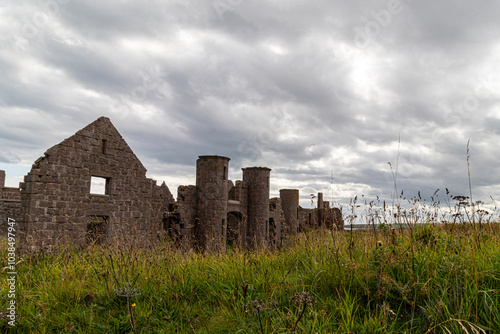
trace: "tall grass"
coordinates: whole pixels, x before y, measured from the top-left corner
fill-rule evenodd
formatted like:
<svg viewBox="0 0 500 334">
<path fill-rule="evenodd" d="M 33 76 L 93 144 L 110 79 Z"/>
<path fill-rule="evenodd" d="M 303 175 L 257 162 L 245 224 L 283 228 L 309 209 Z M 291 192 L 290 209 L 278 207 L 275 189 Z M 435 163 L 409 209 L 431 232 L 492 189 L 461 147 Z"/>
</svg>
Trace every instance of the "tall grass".
<svg viewBox="0 0 500 334">
<path fill-rule="evenodd" d="M 400 218 L 408 221 L 408 228 L 390 228 L 388 224 L 380 226 L 376 235 L 373 230 L 343 232 L 323 230 L 308 231 L 301 234 L 286 248 L 249 252 L 236 248 L 228 250 L 226 254 L 201 254 L 176 250 L 166 243 L 154 249 L 138 249 L 123 243 L 109 248 L 91 247 L 83 250 L 60 249 L 51 253 L 23 256 L 24 261 L 18 265 L 18 312 L 21 316 L 15 328 L 9 327 L 6 320 L 0 320 L 0 331 L 18 333 L 335 333 L 500 333 L 500 225 L 482 222 L 475 239 L 471 224 L 412 225 L 409 220 L 423 214 L 409 211 Z M 7 305 L 7 288 L 3 283 L 0 293 L 0 305 Z M 2 267 L 6 266 L 5 255 L 1 259 Z M 6 253 L 6 247 L 2 244 L 2 254 Z"/>
</svg>

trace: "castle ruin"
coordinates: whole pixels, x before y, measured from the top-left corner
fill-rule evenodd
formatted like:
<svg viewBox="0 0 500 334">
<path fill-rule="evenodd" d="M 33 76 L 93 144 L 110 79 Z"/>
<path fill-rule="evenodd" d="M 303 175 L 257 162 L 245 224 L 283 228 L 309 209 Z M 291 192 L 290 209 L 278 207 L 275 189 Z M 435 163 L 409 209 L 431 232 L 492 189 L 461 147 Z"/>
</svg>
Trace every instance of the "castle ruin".
<svg viewBox="0 0 500 334">
<path fill-rule="evenodd" d="M 223 251 L 229 246 L 238 246 L 250 249 L 265 247 L 278 247 L 286 244 L 290 237 L 308 227 L 344 228 L 342 217 L 338 208 L 332 208 L 318 196 L 318 207 L 314 209 L 304 209 L 299 206 L 299 191 L 295 189 L 281 189 L 279 198 L 270 198 L 270 181 L 271 169 L 264 167 L 252 167 L 242 168 L 242 179 L 234 182 L 228 179 L 229 158 L 215 155 L 200 156 L 196 162 L 196 185 L 179 186 L 176 201 L 166 184 L 157 185 L 156 181 L 146 177 L 146 169 L 136 156 L 108 118 L 101 117 L 95 121 L 45 152 L 33 165 L 31 170 L 17 188 L 5 187 L 5 172 L 0 170 L 0 213 L 1 233 L 5 233 L 8 218 L 15 219 L 22 234 L 22 239 L 31 249 L 38 250 L 49 249 L 59 244 L 70 243 L 82 246 L 95 243 L 108 244 L 120 239 L 151 244 L 167 236 L 176 245 L 204 251 Z"/>
</svg>

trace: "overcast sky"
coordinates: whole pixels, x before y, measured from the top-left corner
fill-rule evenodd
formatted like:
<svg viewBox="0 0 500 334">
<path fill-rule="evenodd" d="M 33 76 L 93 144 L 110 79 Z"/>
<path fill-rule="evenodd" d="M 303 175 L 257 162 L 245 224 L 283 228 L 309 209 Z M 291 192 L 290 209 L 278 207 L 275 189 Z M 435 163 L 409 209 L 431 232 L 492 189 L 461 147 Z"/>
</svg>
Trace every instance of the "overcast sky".
<svg viewBox="0 0 500 334">
<path fill-rule="evenodd" d="M 241 179 L 241 167 L 264 166 L 271 168 L 271 196 L 277 196 L 280 188 L 299 188 L 302 206 L 310 206 L 310 193 L 325 192 L 325 199 L 346 204 L 354 197 L 391 199 L 393 186 L 391 172 L 398 166 L 397 186 L 408 196 L 430 197 L 436 189 L 449 189 L 453 195 L 468 195 L 467 164 L 467 143 L 470 139 L 470 167 L 474 199 L 493 204 L 492 198 L 500 201 L 500 2 L 471 0 L 440 1 L 382 0 L 378 1 L 302 0 L 202 0 L 132 1 L 62 0 L 31 1 L 13 0 L 0 2 L 0 168 L 7 171 L 7 186 L 16 186 L 43 152 L 101 116 L 108 116 L 148 170 L 148 177 L 167 183 L 175 197 L 178 184 L 195 184 L 195 161 L 199 155 L 216 154 L 230 157 L 230 179 Z"/>
</svg>

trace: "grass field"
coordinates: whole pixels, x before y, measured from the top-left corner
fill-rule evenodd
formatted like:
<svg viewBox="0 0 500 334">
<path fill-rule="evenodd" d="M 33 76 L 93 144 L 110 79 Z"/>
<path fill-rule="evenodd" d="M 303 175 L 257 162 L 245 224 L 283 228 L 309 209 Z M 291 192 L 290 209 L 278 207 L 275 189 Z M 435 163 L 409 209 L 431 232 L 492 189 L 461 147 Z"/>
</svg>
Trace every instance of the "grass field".
<svg viewBox="0 0 500 334">
<path fill-rule="evenodd" d="M 26 255 L 17 265 L 18 279 L 16 288 L 18 317 L 16 327 L 9 327 L 6 319 L 0 320 L 1 332 L 26 333 L 336 333 L 500 333 L 500 226 L 491 223 L 478 226 L 457 223 L 446 225 L 424 225 L 400 229 L 379 228 L 375 231 L 356 231 L 334 232 L 327 230 L 308 231 L 299 235 L 289 246 L 273 251 L 248 252 L 232 248 L 225 254 L 210 254 L 182 253 L 170 248 L 168 244 L 153 250 L 135 249 L 124 244 L 108 248 L 94 247 L 82 250 L 62 249 L 52 254 Z M 0 295 L 1 305 L 8 305 L 7 275 L 3 273 Z M 2 267 L 8 266 L 5 254 L 2 258 Z M 5 242 L 2 246 L 2 255 L 7 253 Z"/>
</svg>

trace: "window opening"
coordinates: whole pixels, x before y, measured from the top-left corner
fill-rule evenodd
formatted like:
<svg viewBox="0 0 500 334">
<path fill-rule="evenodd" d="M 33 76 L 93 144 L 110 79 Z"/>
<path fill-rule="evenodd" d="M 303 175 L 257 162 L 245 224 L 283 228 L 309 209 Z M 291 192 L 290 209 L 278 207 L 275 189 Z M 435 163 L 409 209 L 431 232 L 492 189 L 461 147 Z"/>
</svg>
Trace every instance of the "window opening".
<svg viewBox="0 0 500 334">
<path fill-rule="evenodd" d="M 102 141 L 102 154 L 106 154 L 107 152 L 107 141 L 108 140 L 104 139 Z"/>
<path fill-rule="evenodd" d="M 94 176 L 91 176 L 91 182 L 90 193 L 96 195 L 109 195 L 110 182 L 110 178 L 106 178 Z"/>
</svg>

